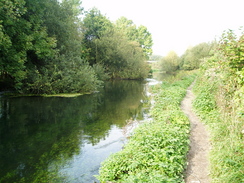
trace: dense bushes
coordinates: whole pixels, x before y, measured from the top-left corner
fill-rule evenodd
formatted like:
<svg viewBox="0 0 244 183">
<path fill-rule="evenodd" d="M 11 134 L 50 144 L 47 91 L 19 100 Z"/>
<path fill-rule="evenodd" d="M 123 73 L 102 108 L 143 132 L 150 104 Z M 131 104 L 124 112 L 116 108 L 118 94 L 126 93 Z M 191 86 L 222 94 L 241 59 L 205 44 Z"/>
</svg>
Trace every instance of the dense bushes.
<svg viewBox="0 0 244 183">
<path fill-rule="evenodd" d="M 112 24 L 98 9 L 93 9 L 88 12 L 84 18 L 82 26 L 84 30 L 84 35 L 83 42 L 86 47 L 88 54 L 85 58 L 89 61 L 90 65 L 99 64 L 104 67 L 106 72 L 110 78 L 131 79 L 140 79 L 144 78 L 148 75 L 149 69 L 145 62 L 148 58 L 151 53 L 152 39 L 151 34 L 147 30 L 146 26 L 141 26 L 137 27 L 132 20 L 129 20 L 124 17 L 117 20 L 115 24 Z"/>
<path fill-rule="evenodd" d="M 216 46 L 216 42 L 208 43 L 203 42 L 205 43 L 201 43 L 193 47 L 188 48 L 184 53 L 183 55 L 179 57 L 174 51 L 170 51 L 166 56 L 160 59 L 161 70 L 168 72 L 175 72 L 178 70 L 192 70 L 199 69 L 200 64 L 202 63 L 205 58 L 210 57 L 213 53 L 210 51 Z"/>
<path fill-rule="evenodd" d="M 146 77 L 149 70 L 145 63 L 147 57 L 151 54 L 152 38 L 146 27 L 142 26 L 137 27 L 131 20 L 123 19 L 123 23 L 130 23 L 131 30 L 135 33 L 132 38 L 128 33 L 127 26 L 118 29 L 119 23 L 114 24 L 105 16 L 101 14 L 99 10 L 93 9 L 87 12 L 83 12 L 80 0 L 65 0 L 61 1 L 53 0 L 4 0 L 0 2 L 0 78 L 1 90 L 15 90 L 21 93 L 46 94 L 60 93 L 67 92 L 71 93 L 93 91 L 100 87 L 103 80 L 110 78 L 133 79 L 141 79 Z M 83 14 L 83 21 L 78 17 Z"/>
<path fill-rule="evenodd" d="M 188 119 L 180 109 L 180 105 L 181 101 L 185 95 L 186 89 L 194 79 L 194 75 L 182 78 L 181 80 L 170 83 L 166 82 L 159 86 L 155 86 L 152 90 L 155 95 L 155 105 L 151 112 L 153 119 L 153 121 L 142 124 L 134 131 L 129 141 L 125 146 L 123 150 L 109 157 L 102 165 L 98 179 L 102 182 L 110 181 L 117 182 L 149 182 L 153 183 L 160 182 L 183 182 L 183 173 L 186 163 L 186 154 L 188 150 L 189 138 L 189 123 Z"/>
<path fill-rule="evenodd" d="M 243 104 L 244 99 L 243 90 L 243 60 L 244 58 L 242 52 L 244 52 L 243 47 L 243 35 L 239 38 L 231 31 L 224 33 L 214 54 L 211 58 L 205 60 L 201 66 L 201 74 L 198 78 L 195 85 L 194 90 L 197 96 L 194 105 L 195 109 L 203 122 L 207 124 L 211 134 L 211 139 L 212 149 L 210 154 L 211 168 L 211 174 L 212 182 L 220 183 L 237 182 L 244 182 L 244 174 L 243 169 L 244 165 L 243 161 L 244 157 L 244 143 L 243 145 L 244 137 L 243 133 L 244 125 L 244 118 L 243 113 L 244 109 Z"/>
<path fill-rule="evenodd" d="M 212 55 L 211 51 L 214 46 L 215 46 L 215 42 L 210 43 L 206 43 L 204 42 L 192 47 L 187 49 L 183 55 L 181 56 L 180 61 L 180 65 L 182 69 L 187 70 L 191 70 L 198 69 L 204 58 L 208 57 Z"/>
<path fill-rule="evenodd" d="M 174 72 L 178 70 L 179 70 L 180 63 L 180 59 L 178 55 L 173 51 L 172 51 L 167 54 L 168 55 L 164 57 L 160 60 L 161 70 L 162 70 L 166 72 Z"/>
</svg>

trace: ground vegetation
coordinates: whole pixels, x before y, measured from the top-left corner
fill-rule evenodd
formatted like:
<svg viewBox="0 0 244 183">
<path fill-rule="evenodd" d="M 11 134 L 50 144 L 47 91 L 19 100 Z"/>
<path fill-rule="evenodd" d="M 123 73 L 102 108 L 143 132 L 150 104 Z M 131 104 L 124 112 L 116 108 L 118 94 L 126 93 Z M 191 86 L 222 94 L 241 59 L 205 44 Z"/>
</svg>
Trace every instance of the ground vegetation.
<svg viewBox="0 0 244 183">
<path fill-rule="evenodd" d="M 210 153 L 211 174 L 210 174 L 212 181 L 217 183 L 238 182 L 244 182 L 243 169 L 244 146 L 243 142 L 244 138 L 244 107 L 243 103 L 244 99 L 243 91 L 244 91 L 243 81 L 244 39 L 243 33 L 241 36 L 237 36 L 233 31 L 229 30 L 224 32 L 219 42 L 217 47 L 214 51 L 214 55 L 209 58 L 204 60 L 200 67 L 201 73 L 197 79 L 194 89 L 197 96 L 194 103 L 195 109 L 203 122 L 207 124 L 209 130 L 211 135 L 211 139 L 212 149 Z"/>
</svg>

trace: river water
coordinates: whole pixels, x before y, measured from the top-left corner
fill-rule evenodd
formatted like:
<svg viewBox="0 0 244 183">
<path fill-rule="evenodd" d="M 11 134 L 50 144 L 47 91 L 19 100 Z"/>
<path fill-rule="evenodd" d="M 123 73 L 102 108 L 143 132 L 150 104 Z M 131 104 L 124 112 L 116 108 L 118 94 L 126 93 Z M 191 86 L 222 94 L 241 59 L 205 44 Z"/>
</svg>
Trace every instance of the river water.
<svg viewBox="0 0 244 183">
<path fill-rule="evenodd" d="M 100 92 L 73 98 L 49 97 L 24 97 L 10 98 L 0 97 L 0 182 L 4 183 L 17 182 L 48 182 L 91 183 L 98 182 L 94 175 L 97 175 L 101 163 L 111 154 L 121 150 L 126 141 L 126 137 L 131 130 L 131 121 L 141 121 L 146 119 L 150 106 L 150 100 L 148 96 L 147 86 L 149 81 L 115 81 L 106 83 L 104 88 Z"/>
</svg>

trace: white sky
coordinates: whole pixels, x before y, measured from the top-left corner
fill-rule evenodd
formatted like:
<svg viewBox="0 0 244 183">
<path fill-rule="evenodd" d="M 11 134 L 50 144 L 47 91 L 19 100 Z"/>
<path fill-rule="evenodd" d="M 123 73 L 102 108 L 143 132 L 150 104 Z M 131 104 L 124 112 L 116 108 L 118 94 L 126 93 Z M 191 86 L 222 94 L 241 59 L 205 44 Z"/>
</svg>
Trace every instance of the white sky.
<svg viewBox="0 0 244 183">
<path fill-rule="evenodd" d="M 162 55 L 163 56 L 172 50 L 176 51 L 179 56 L 184 53 L 187 48 L 202 42 L 208 42 L 220 37 L 223 31 L 229 29 L 238 30 L 240 26 L 243 26 L 244 16 L 244 0 L 143 0 L 82 0 L 82 5 L 86 11 L 94 7 L 100 10 L 102 14 L 107 16 L 111 21 L 115 21 L 122 16 L 124 16 L 128 19 L 132 20 L 136 25 L 144 25 L 152 35 L 154 44 L 153 49 L 154 54 Z"/>
</svg>

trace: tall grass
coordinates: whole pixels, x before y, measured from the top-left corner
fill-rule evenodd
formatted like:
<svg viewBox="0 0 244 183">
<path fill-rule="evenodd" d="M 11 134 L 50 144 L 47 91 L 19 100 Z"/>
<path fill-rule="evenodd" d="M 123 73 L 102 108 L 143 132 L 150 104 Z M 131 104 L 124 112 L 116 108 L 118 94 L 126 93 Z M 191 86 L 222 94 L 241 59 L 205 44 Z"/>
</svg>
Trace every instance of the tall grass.
<svg viewBox="0 0 244 183">
<path fill-rule="evenodd" d="M 197 96 L 194 102 L 194 106 L 197 113 L 205 124 L 206 123 L 210 131 L 212 148 L 210 155 L 212 183 L 244 183 L 244 143 L 243 132 L 244 126 L 243 107 L 240 109 L 240 100 L 244 99 L 243 94 L 238 97 L 238 91 L 242 88 L 235 83 L 235 79 L 229 75 L 228 77 L 222 72 L 217 72 L 212 69 L 208 69 L 203 71 L 201 75 L 198 78 L 194 87 L 194 91 Z"/>
</svg>

